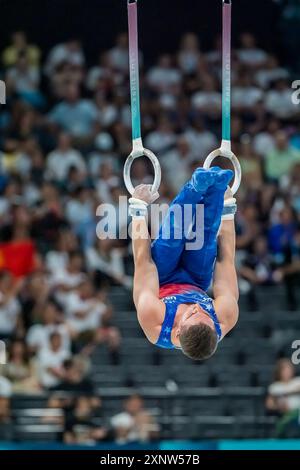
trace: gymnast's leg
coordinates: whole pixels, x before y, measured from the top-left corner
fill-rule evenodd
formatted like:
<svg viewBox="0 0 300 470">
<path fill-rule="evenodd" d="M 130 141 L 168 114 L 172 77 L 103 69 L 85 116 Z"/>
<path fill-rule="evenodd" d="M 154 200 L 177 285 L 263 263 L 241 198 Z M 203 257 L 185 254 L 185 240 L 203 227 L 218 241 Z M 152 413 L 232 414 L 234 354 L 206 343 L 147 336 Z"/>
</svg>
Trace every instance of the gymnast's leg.
<svg viewBox="0 0 300 470">
<path fill-rule="evenodd" d="M 158 237 L 154 242 L 152 246 L 152 257 L 158 269 L 160 284 L 163 285 L 170 283 L 192 283 L 193 278 L 187 270 L 183 268 L 181 260 L 184 255 L 186 243 L 190 243 L 185 234 L 185 227 L 190 224 L 195 218 L 198 205 L 204 202 L 206 195 L 210 188 L 220 186 L 219 190 L 223 188 L 225 184 L 221 178 L 225 178 L 227 187 L 228 182 L 232 177 L 232 172 L 227 173 L 216 167 L 206 170 L 198 168 L 194 173 L 191 179 L 182 189 L 171 205 L 159 233 Z M 191 220 L 188 225 L 184 219 L 185 214 L 184 205 L 191 205 Z M 169 237 L 165 237 L 164 234 L 169 234 Z"/>
<path fill-rule="evenodd" d="M 181 261 L 181 266 L 189 275 L 192 279 L 192 283 L 205 291 L 207 291 L 212 279 L 217 253 L 217 237 L 221 221 L 224 204 L 224 196 L 229 183 L 233 176 L 232 170 L 222 170 L 218 169 L 215 173 L 215 184 L 209 187 L 205 194 L 202 202 L 204 205 L 204 243 L 201 249 L 197 250 L 186 249 L 182 254 Z M 192 230 L 196 230 L 195 226 Z"/>
</svg>

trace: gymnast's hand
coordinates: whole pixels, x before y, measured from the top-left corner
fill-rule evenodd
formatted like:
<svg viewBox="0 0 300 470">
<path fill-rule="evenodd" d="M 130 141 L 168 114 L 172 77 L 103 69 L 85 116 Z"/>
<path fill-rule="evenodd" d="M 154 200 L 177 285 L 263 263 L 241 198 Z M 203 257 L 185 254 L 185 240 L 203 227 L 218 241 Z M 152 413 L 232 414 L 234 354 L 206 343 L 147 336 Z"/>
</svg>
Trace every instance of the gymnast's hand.
<svg viewBox="0 0 300 470">
<path fill-rule="evenodd" d="M 152 185 L 140 184 L 142 185 L 137 186 L 132 197 L 135 199 L 138 199 L 145 202 L 146 204 L 150 204 L 154 202 L 159 198 L 159 194 L 158 192 L 154 193 L 152 191 Z"/>
</svg>

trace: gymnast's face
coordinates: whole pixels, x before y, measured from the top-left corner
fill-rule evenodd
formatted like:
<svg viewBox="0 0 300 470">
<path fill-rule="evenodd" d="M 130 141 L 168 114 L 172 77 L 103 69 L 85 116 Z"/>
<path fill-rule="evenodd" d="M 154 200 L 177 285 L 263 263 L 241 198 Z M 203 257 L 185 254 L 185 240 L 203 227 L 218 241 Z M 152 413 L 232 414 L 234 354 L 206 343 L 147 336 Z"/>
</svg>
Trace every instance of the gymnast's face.
<svg viewBox="0 0 300 470">
<path fill-rule="evenodd" d="M 212 320 L 208 314 L 197 304 L 195 304 L 188 307 L 183 314 L 179 324 L 178 334 L 180 334 L 182 328 L 191 327 L 191 326 L 203 323 L 214 329 L 214 324 Z"/>
</svg>

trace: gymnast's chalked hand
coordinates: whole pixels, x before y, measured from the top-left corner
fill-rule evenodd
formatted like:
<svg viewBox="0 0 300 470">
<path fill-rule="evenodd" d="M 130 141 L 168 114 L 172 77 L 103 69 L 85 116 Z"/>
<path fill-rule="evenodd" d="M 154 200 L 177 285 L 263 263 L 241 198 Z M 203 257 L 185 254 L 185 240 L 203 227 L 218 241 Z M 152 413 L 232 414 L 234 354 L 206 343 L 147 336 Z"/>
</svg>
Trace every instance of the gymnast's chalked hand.
<svg viewBox="0 0 300 470">
<path fill-rule="evenodd" d="M 156 201 L 159 197 L 159 193 L 157 192 L 153 194 L 152 191 L 152 185 L 140 184 L 142 185 L 137 186 L 134 192 L 133 197 L 134 198 L 139 199 L 147 203 L 148 204 L 150 204 Z"/>
</svg>

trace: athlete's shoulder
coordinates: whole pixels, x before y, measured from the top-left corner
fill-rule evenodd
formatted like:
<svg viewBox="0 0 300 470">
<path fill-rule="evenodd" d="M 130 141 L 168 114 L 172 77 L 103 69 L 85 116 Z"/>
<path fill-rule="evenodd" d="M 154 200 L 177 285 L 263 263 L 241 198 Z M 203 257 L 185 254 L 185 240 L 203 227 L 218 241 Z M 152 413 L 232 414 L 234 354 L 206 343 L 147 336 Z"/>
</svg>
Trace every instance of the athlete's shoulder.
<svg viewBox="0 0 300 470">
<path fill-rule="evenodd" d="M 137 307 L 137 314 L 139 323 L 145 334 L 150 342 L 155 343 L 157 341 L 162 324 L 164 320 L 166 307 L 163 301 L 150 292 L 146 292 L 140 296 L 139 303 Z"/>
<path fill-rule="evenodd" d="M 233 296 L 227 295 L 229 296 L 223 295 L 217 297 L 213 302 L 215 312 L 219 320 L 222 331 L 224 337 L 234 328 L 238 321 L 239 315 L 239 308 L 237 300 Z"/>
</svg>

